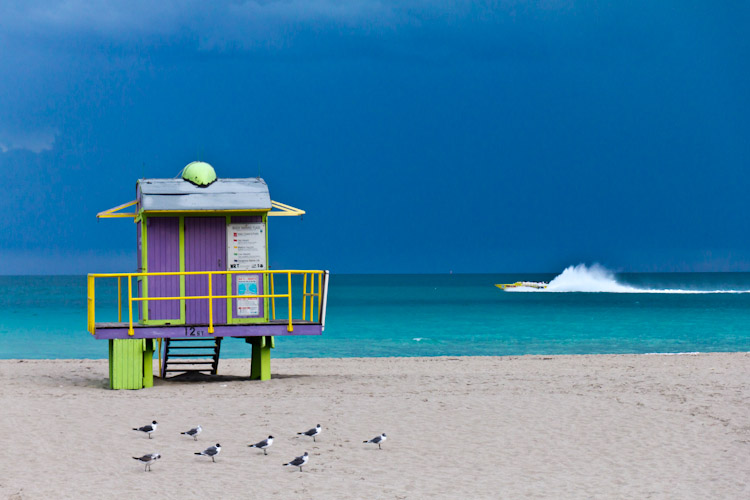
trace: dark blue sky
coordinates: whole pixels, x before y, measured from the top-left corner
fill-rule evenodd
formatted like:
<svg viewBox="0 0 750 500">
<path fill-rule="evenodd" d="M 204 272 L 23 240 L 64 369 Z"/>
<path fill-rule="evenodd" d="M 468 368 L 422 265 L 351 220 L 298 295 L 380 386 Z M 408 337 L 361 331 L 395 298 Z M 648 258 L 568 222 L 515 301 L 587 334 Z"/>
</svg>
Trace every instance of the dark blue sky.
<svg viewBox="0 0 750 500">
<path fill-rule="evenodd" d="M 274 199 L 308 210 L 304 219 L 271 218 L 271 266 L 329 269 L 335 272 L 555 272 L 571 264 L 596 261 L 620 271 L 750 270 L 750 36 L 750 10 L 745 2 L 475 2 L 290 0 L 282 2 L 132 2 L 35 1 L 0 4 L 0 167 L 4 180 L 0 202 L 0 274 L 126 272 L 135 269 L 135 225 L 125 220 L 96 220 L 95 213 L 132 199 L 138 177 L 173 177 L 188 162 L 199 158 L 214 165 L 220 177 L 265 177 Z"/>
</svg>

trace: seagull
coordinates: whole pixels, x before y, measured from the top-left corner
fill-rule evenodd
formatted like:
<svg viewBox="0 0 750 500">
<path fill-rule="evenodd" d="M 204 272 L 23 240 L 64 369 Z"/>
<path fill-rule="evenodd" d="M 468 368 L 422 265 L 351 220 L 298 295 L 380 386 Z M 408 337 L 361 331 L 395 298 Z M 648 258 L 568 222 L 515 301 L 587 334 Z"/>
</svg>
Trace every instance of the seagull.
<svg viewBox="0 0 750 500">
<path fill-rule="evenodd" d="M 201 452 L 196 452 L 195 455 L 209 456 L 211 457 L 213 462 L 215 462 L 215 456 L 216 456 L 220 453 L 221 449 L 221 445 L 218 443 L 214 446 L 212 446 L 208 448 Z"/>
<path fill-rule="evenodd" d="M 307 452 L 305 452 L 302 456 L 298 456 L 293 460 L 287 463 L 283 464 L 285 466 L 294 466 L 299 467 L 301 473 L 302 471 L 302 466 L 306 464 L 307 464 L 309 457 Z"/>
<path fill-rule="evenodd" d="M 308 436 L 313 437 L 315 443 L 315 440 L 316 442 L 315 436 L 319 435 L 322 431 L 320 424 L 317 424 L 317 426 L 304 432 L 299 432 L 296 434 L 300 435 L 304 435 Z"/>
<path fill-rule="evenodd" d="M 182 435 L 186 435 L 191 436 L 197 441 L 197 435 L 201 433 L 202 432 L 202 428 L 199 424 L 198 426 L 187 431 L 183 432 L 181 432 Z"/>
<path fill-rule="evenodd" d="M 264 451 L 264 455 L 267 455 L 267 448 L 269 448 L 273 443 L 274 437 L 269 435 L 268 438 L 257 443 L 248 446 L 252 448 L 256 448 L 261 449 Z"/>
<path fill-rule="evenodd" d="M 161 458 L 161 455 L 158 453 L 150 453 L 152 454 L 147 454 L 140 457 L 131 457 L 141 462 L 144 466 L 145 464 L 144 471 L 150 471 L 151 469 L 150 465 L 156 461 L 156 460 Z"/>
<path fill-rule="evenodd" d="M 382 450 L 381 445 L 387 438 L 385 433 L 382 433 L 382 434 L 373 438 L 369 440 L 363 441 L 365 443 L 370 443 L 377 444 L 380 450 L 381 448 Z"/>
<path fill-rule="evenodd" d="M 157 421 L 153 420 L 152 423 L 138 428 L 133 428 L 133 430 L 140 431 L 148 434 L 149 439 L 151 439 L 151 434 L 157 430 Z"/>
</svg>

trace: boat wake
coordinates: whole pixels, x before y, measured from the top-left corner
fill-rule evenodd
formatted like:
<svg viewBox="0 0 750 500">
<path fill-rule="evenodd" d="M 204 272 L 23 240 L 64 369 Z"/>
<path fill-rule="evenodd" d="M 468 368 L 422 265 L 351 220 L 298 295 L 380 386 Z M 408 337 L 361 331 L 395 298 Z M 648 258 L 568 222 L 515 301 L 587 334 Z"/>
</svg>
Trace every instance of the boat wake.
<svg viewBox="0 0 750 500">
<path fill-rule="evenodd" d="M 700 290 L 645 288 L 631 286 L 619 282 L 613 272 L 598 264 L 590 266 L 580 264 L 575 266 L 570 266 L 557 276 L 544 288 L 519 287 L 506 289 L 510 292 L 530 292 L 547 293 L 580 292 L 619 293 L 690 294 L 712 294 L 725 293 L 729 294 L 750 293 L 750 290 L 727 290 L 723 289 L 713 290 Z"/>
</svg>

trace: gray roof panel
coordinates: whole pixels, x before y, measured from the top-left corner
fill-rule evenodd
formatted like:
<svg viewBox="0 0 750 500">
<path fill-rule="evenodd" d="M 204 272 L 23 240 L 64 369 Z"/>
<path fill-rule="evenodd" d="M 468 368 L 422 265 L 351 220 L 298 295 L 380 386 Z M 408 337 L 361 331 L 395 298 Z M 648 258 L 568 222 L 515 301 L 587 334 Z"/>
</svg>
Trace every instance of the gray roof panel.
<svg viewBox="0 0 750 500">
<path fill-rule="evenodd" d="M 140 206 L 145 212 L 156 211 L 186 211 L 243 210 L 256 210 L 269 211 L 272 207 L 268 187 L 262 178 L 246 178 L 244 179 L 219 179 L 207 187 L 199 187 L 182 179 L 140 179 L 138 183 L 140 190 Z"/>
</svg>

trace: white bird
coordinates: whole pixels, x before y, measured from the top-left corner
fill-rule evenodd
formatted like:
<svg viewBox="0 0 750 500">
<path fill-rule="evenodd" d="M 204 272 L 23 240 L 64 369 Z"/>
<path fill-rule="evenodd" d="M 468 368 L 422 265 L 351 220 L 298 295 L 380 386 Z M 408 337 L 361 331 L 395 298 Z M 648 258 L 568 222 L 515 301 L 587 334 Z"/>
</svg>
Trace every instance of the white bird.
<svg viewBox="0 0 750 500">
<path fill-rule="evenodd" d="M 268 455 L 266 449 L 273 445 L 274 437 L 269 435 L 268 438 L 257 443 L 248 446 L 252 448 L 256 448 L 261 449 L 264 451 L 264 455 Z"/>
<path fill-rule="evenodd" d="M 307 464 L 309 457 L 307 452 L 306 452 L 301 456 L 297 457 L 293 460 L 287 463 L 283 464 L 285 466 L 292 466 L 299 467 L 301 473 L 302 469 L 302 466 L 306 464 Z"/>
<path fill-rule="evenodd" d="M 147 454 L 140 457 L 131 457 L 137 460 L 144 464 L 144 471 L 151 471 L 151 464 L 162 457 L 159 453 L 150 453 L 152 454 Z"/>
<path fill-rule="evenodd" d="M 314 442 L 316 441 L 315 436 L 317 436 L 322 432 L 322 428 L 319 423 L 317 426 L 304 432 L 299 432 L 296 434 L 301 435 L 305 435 L 311 437 L 313 437 Z"/>
<path fill-rule="evenodd" d="M 153 420 L 152 423 L 138 428 L 133 428 L 133 430 L 140 431 L 148 434 L 149 439 L 151 439 L 151 434 L 157 430 L 157 421 Z"/>
<path fill-rule="evenodd" d="M 195 455 L 209 456 L 211 457 L 213 462 L 215 462 L 215 456 L 216 456 L 220 453 L 221 449 L 221 445 L 218 443 L 214 446 L 212 446 L 206 449 L 201 452 L 196 452 Z"/>
<path fill-rule="evenodd" d="M 197 435 L 201 433 L 202 432 L 202 428 L 199 424 L 198 426 L 187 431 L 183 432 L 180 433 L 183 435 L 187 435 L 193 437 L 197 442 Z"/>
<path fill-rule="evenodd" d="M 373 438 L 372 439 L 363 441 L 365 443 L 370 443 L 377 444 L 380 450 L 381 448 L 381 444 L 386 441 L 387 438 L 385 433 L 382 433 L 382 434 Z"/>
</svg>

